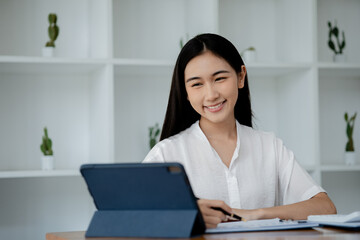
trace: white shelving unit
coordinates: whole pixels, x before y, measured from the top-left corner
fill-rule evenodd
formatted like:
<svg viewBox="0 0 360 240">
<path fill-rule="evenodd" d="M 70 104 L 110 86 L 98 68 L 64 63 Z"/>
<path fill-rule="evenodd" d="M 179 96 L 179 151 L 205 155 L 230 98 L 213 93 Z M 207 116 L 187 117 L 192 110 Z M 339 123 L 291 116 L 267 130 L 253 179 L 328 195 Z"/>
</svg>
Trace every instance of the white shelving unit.
<svg viewBox="0 0 360 240">
<path fill-rule="evenodd" d="M 82 163 L 140 162 L 148 152 L 148 127 L 163 121 L 167 103 L 173 67 L 180 48 L 179 42 L 202 32 L 215 32 L 227 37 L 241 51 L 252 45 L 257 49 L 258 62 L 247 65 L 256 128 L 275 132 L 295 154 L 298 160 L 328 192 L 342 214 L 359 209 L 360 153 L 355 166 L 345 166 L 342 157 L 346 140 L 344 111 L 360 113 L 360 49 L 356 47 L 360 39 L 360 29 L 355 26 L 360 20 L 360 2 L 356 0 L 279 0 L 172 0 L 82 0 L 78 1 L 32 0 L 13 0 L 0 3 L 0 157 L 0 182 L 1 196 L 0 239 L 41 239 L 49 231 L 85 230 L 95 207 L 79 174 L 79 168 Z M 347 58 L 346 63 L 333 63 L 327 44 L 328 29 L 326 21 L 336 19 L 341 30 L 345 30 L 347 44 L 345 51 Z M 56 171 L 40 171 L 40 146 L 43 126 L 47 126 L 54 143 Z M 47 15 L 50 11 L 57 13 L 60 35 L 56 42 L 56 56 L 52 58 L 41 57 L 41 49 L 47 40 Z M 357 118 L 354 136 L 355 148 L 360 149 L 360 122 Z"/>
<path fill-rule="evenodd" d="M 19 178 L 24 178 L 53 177 L 61 177 L 76 176 L 80 176 L 80 174 L 79 170 L 75 170 L 72 169 L 68 170 L 49 170 L 45 171 L 41 170 L 31 170 L 19 171 L 21 170 L 13 171 L 1 171 L 0 174 L 0 179 Z"/>
</svg>

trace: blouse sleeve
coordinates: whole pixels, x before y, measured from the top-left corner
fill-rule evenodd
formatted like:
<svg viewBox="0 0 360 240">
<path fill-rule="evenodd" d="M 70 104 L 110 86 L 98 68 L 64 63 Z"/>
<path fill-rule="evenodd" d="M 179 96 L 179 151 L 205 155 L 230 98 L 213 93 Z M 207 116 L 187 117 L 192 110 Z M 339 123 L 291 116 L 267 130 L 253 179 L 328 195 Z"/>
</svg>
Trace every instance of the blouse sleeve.
<svg viewBox="0 0 360 240">
<path fill-rule="evenodd" d="M 296 160 L 292 151 L 287 149 L 283 144 L 283 143 L 280 139 L 276 139 L 276 149 L 278 162 L 279 192 L 279 199 L 281 205 L 285 205 L 307 200 L 321 192 L 325 192 L 325 190 L 318 185 L 312 178 L 307 171 L 302 168 Z"/>
<path fill-rule="evenodd" d="M 160 143 L 159 143 L 153 147 L 150 151 L 145 158 L 142 163 L 164 163 L 165 161 L 163 155 L 163 154 L 160 147 L 159 146 Z"/>
</svg>

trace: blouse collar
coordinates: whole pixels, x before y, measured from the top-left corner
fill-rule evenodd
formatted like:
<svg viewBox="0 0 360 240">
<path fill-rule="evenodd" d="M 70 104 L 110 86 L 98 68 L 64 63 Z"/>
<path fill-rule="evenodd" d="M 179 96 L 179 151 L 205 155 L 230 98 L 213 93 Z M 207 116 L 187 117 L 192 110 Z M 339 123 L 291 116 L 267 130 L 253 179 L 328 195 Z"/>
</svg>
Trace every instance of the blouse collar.
<svg viewBox="0 0 360 240">
<path fill-rule="evenodd" d="M 229 168 L 230 170 L 233 163 L 237 159 L 239 155 L 240 147 L 241 128 L 241 124 L 236 120 L 236 124 L 237 138 L 236 147 L 234 151 L 233 155 Z M 189 128 L 191 128 L 191 132 L 192 132 L 203 140 L 207 142 L 212 149 L 213 149 L 211 145 L 203 131 L 202 131 L 200 127 L 199 120 L 198 120 Z"/>
</svg>

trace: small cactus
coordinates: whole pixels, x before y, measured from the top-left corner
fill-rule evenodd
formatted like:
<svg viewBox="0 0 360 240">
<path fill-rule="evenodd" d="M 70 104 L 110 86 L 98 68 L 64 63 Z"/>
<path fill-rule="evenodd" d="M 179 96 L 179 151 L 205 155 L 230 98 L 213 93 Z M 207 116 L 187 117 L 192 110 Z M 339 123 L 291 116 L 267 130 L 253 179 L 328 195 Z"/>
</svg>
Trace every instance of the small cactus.
<svg viewBox="0 0 360 240">
<path fill-rule="evenodd" d="M 352 152 L 355 151 L 354 146 L 353 137 L 354 124 L 356 117 L 357 113 L 355 112 L 353 116 L 349 118 L 347 113 L 345 113 L 344 117 L 347 125 L 346 128 L 346 133 L 348 140 L 348 141 L 346 144 L 345 150 L 348 152 Z"/>
<path fill-rule="evenodd" d="M 52 156 L 53 154 L 52 145 L 52 141 L 48 136 L 48 132 L 46 126 L 44 129 L 44 136 L 42 138 L 42 143 L 40 147 L 40 148 L 42 152 L 45 156 Z"/>
<path fill-rule="evenodd" d="M 155 126 L 151 127 L 149 127 L 149 139 L 150 137 L 149 144 L 151 150 L 155 145 L 156 145 L 158 137 L 160 133 L 160 129 L 158 123 L 156 123 Z"/>
<path fill-rule="evenodd" d="M 330 21 L 328 22 L 329 32 L 329 36 L 328 45 L 331 50 L 336 54 L 342 54 L 346 44 L 345 39 L 345 35 L 343 30 L 342 32 L 342 41 L 340 44 L 339 33 L 339 29 L 338 29 L 336 21 L 335 22 L 334 27 L 332 27 L 332 25 Z M 334 36 L 336 40 L 336 45 L 332 39 L 332 36 Z"/>
<path fill-rule="evenodd" d="M 51 13 L 48 15 L 48 19 L 50 24 L 48 28 L 48 33 L 50 40 L 46 43 L 46 47 L 55 47 L 55 40 L 57 39 L 59 32 L 59 28 L 56 24 L 57 20 L 57 15 L 53 13 Z"/>
</svg>

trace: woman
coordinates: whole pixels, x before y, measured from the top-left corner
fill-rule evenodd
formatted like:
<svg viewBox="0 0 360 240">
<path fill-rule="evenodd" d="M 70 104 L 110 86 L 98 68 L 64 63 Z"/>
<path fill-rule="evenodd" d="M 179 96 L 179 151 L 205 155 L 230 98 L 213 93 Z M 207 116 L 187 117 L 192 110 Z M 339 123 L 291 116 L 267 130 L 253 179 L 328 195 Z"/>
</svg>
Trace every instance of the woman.
<svg viewBox="0 0 360 240">
<path fill-rule="evenodd" d="M 183 48 L 178 57 L 174 71 L 167 110 L 160 141 L 148 154 L 143 162 L 178 162 L 183 164 L 188 176 L 195 195 L 199 198 L 198 204 L 205 221 L 207 228 L 212 228 L 222 221 L 226 221 L 227 217 L 220 211 L 213 209 L 217 207 L 230 213 L 234 213 L 248 220 L 273 218 L 288 219 L 306 219 L 308 215 L 321 214 L 336 214 L 336 208 L 323 189 L 315 183 L 305 170 L 297 163 L 292 152 L 285 147 L 280 139 L 276 138 L 273 134 L 259 131 L 252 129 L 252 113 L 246 68 L 236 48 L 227 39 L 215 34 L 202 34 L 191 39 Z"/>
</svg>

